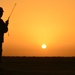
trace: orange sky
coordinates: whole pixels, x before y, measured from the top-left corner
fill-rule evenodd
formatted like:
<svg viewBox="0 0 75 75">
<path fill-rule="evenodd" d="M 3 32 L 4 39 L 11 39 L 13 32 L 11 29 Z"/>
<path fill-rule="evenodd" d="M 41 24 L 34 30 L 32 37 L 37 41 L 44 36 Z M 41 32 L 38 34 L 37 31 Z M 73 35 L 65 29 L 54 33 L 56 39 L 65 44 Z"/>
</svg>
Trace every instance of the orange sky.
<svg viewBox="0 0 75 75">
<path fill-rule="evenodd" d="M 4 21 L 7 20 L 7 19 L 10 14 L 15 3 L 17 3 L 16 7 L 15 7 L 14 11 L 11 16 L 9 26 L 9 37 L 7 32 L 5 35 L 5 41 L 3 45 L 3 56 L 75 56 L 75 0 L 0 0 L 0 6 L 2 6 L 4 10 L 4 14 L 2 18 L 3 18 Z M 47 48 L 46 49 L 42 49 L 41 46 L 42 44 L 46 44 L 47 46 Z"/>
</svg>

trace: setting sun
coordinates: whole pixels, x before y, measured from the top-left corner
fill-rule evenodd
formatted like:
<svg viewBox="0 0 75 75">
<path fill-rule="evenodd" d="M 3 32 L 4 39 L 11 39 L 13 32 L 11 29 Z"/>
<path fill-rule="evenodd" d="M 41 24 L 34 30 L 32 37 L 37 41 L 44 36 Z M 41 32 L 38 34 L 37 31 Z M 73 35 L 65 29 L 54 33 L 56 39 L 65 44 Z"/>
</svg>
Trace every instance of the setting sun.
<svg viewBox="0 0 75 75">
<path fill-rule="evenodd" d="M 46 44 L 43 44 L 42 47 L 44 49 L 46 49 L 47 45 L 46 47 Z"/>
</svg>

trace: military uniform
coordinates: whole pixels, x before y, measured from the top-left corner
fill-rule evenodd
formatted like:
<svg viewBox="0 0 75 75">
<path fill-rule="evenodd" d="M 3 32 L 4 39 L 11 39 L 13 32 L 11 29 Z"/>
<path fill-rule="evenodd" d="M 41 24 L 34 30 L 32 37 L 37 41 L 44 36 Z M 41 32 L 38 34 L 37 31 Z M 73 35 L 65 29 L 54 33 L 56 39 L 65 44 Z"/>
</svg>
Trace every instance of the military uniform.
<svg viewBox="0 0 75 75">
<path fill-rule="evenodd" d="M 2 44 L 4 41 L 4 32 L 5 34 L 8 30 L 8 19 L 5 23 L 1 18 L 3 14 L 3 10 L 1 6 L 0 8 L 0 61 L 1 63 L 2 53 Z"/>
</svg>

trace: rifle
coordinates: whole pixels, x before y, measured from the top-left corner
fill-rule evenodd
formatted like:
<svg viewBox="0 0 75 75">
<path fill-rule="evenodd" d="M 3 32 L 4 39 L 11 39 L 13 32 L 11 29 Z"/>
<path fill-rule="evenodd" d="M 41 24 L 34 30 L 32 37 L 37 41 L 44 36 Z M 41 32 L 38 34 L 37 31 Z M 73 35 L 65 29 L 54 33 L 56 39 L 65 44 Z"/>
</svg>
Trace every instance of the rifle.
<svg viewBox="0 0 75 75">
<path fill-rule="evenodd" d="M 16 2 L 8 18 L 8 20 L 9 20 L 12 14 L 12 12 L 13 12 L 16 5 Z"/>
<path fill-rule="evenodd" d="M 12 12 L 13 12 L 16 5 L 16 2 L 15 4 L 7 20 L 8 22 L 10 18 L 12 14 Z M 8 32 L 8 37 L 9 35 L 9 30 Z"/>
</svg>

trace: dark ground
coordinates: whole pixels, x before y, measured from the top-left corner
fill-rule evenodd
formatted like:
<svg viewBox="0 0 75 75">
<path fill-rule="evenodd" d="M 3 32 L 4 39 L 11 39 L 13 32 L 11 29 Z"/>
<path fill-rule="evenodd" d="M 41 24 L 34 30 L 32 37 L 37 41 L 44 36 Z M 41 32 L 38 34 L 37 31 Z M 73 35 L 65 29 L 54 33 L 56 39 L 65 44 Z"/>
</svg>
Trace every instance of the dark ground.
<svg viewBox="0 0 75 75">
<path fill-rule="evenodd" d="M 75 57 L 3 57 L 2 59 L 2 63 L 0 67 L 1 67 L 0 70 L 0 75 L 75 75 Z"/>
</svg>

